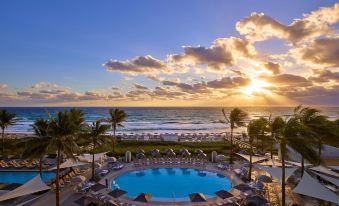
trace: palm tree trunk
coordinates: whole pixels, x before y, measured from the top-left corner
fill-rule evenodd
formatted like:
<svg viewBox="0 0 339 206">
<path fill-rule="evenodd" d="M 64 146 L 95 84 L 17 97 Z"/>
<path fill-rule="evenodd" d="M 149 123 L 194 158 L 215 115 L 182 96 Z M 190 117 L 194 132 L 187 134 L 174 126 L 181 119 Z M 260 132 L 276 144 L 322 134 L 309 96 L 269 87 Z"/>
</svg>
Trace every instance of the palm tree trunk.
<svg viewBox="0 0 339 206">
<path fill-rule="evenodd" d="M 42 158 L 39 158 L 39 172 L 41 179 L 42 177 Z"/>
<path fill-rule="evenodd" d="M 93 141 L 93 145 L 92 158 L 92 180 L 94 181 L 95 166 L 95 161 L 94 163 L 95 155 L 94 153 L 95 149 L 94 143 Z"/>
<path fill-rule="evenodd" d="M 60 154 L 61 156 L 60 148 L 58 148 L 57 153 L 57 163 L 56 178 L 56 182 L 55 180 L 56 186 L 56 206 L 59 206 L 60 198 L 59 184 L 59 180 L 60 164 Z"/>
<path fill-rule="evenodd" d="M 270 148 L 270 154 L 272 161 L 273 159 L 273 143 L 274 145 L 273 137 L 273 133 L 271 133 L 271 137 Z"/>
<path fill-rule="evenodd" d="M 3 127 L 2 129 L 2 156 L 4 156 L 4 131 L 5 131 Z"/>
<path fill-rule="evenodd" d="M 251 181 L 252 166 L 252 155 L 253 151 L 252 142 L 250 142 L 250 162 L 249 169 L 248 180 Z"/>
<path fill-rule="evenodd" d="M 321 140 L 319 140 L 318 147 L 318 156 L 319 160 L 318 165 L 320 165 L 322 152 L 322 145 Z"/>
<path fill-rule="evenodd" d="M 113 139 L 112 143 L 113 141 L 112 148 L 112 153 L 114 156 L 115 150 L 115 138 L 116 140 L 115 136 L 116 128 L 114 125 L 113 130 Z"/>
<path fill-rule="evenodd" d="M 301 154 L 301 178 L 303 176 L 304 170 L 304 158 Z"/>
<path fill-rule="evenodd" d="M 232 164 L 233 162 L 232 155 L 233 157 L 233 127 L 231 127 L 231 147 L 230 152 L 229 163 Z"/>
<path fill-rule="evenodd" d="M 285 143 L 281 143 L 281 153 L 282 169 L 282 181 L 281 179 L 282 183 L 282 206 L 285 206 L 285 192 L 286 194 L 285 187 L 285 159 L 286 147 Z"/>
<path fill-rule="evenodd" d="M 273 142 L 271 142 L 270 149 L 270 156 L 273 161 Z"/>
</svg>

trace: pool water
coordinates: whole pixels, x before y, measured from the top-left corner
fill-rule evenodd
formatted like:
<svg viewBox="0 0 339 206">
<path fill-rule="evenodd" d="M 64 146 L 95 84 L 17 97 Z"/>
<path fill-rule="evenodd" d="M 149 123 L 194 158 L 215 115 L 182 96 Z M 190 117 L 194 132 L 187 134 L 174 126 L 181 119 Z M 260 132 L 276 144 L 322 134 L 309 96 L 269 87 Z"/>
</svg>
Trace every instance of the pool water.
<svg viewBox="0 0 339 206">
<path fill-rule="evenodd" d="M 13 172 L 5 171 L 1 171 L 0 174 L 0 183 L 8 183 L 6 184 L 13 183 L 18 183 L 23 184 L 27 182 L 38 175 L 40 173 L 36 171 L 17 171 Z M 42 177 L 43 181 L 47 182 L 48 181 L 55 177 L 55 172 L 43 172 Z"/>
<path fill-rule="evenodd" d="M 215 192 L 222 189 L 229 190 L 231 189 L 231 182 L 229 178 L 225 176 L 212 172 L 189 168 L 153 168 L 151 169 L 147 169 L 128 172 L 122 174 L 115 179 L 112 184 L 112 188 L 118 187 L 127 192 L 126 197 L 134 198 L 142 192 L 147 193 L 152 195 L 152 200 L 163 201 L 184 201 L 189 200 L 189 194 L 196 192 L 200 192 L 204 194 L 206 198 L 215 196 Z"/>
</svg>

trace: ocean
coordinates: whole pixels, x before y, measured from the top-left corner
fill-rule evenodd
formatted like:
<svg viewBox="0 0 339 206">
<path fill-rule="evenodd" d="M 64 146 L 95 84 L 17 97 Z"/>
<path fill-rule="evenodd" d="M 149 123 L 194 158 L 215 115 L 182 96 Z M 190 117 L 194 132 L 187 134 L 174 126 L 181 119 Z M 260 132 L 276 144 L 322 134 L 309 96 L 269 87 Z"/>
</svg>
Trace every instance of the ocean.
<svg viewBox="0 0 339 206">
<path fill-rule="evenodd" d="M 127 108 L 119 108 L 125 110 L 128 116 L 127 121 L 123 123 L 124 127 L 118 129 L 118 132 L 125 133 L 200 133 L 213 132 L 215 133 L 229 131 L 229 125 L 224 122 L 224 118 L 220 108 L 214 107 L 181 107 L 177 108 L 169 107 L 166 108 L 162 107 L 131 107 Z M 6 109 L 17 114 L 16 124 L 10 127 L 5 131 L 12 133 L 32 133 L 32 129 L 31 126 L 36 119 L 41 118 L 48 118 L 48 113 L 52 114 L 69 108 L 61 107 L 0 107 L 0 109 Z M 293 107 L 242 107 L 242 109 L 250 115 L 248 120 L 264 116 L 287 116 L 293 113 Z M 80 107 L 86 115 L 86 121 L 89 123 L 98 119 L 107 118 L 109 107 Z M 331 119 L 335 119 L 339 118 L 339 107 L 321 107 L 320 110 Z M 225 108 L 225 112 L 229 112 L 232 108 Z M 245 128 L 241 128 L 237 131 L 240 131 Z"/>
</svg>

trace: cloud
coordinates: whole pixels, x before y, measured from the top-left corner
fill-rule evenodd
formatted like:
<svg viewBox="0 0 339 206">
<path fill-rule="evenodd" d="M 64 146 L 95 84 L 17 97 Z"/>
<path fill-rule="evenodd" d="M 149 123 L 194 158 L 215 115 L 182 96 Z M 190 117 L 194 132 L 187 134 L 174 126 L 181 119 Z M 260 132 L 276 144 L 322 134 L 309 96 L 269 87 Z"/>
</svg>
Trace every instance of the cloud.
<svg viewBox="0 0 339 206">
<path fill-rule="evenodd" d="M 112 90 L 114 91 L 101 91 L 93 90 L 82 92 L 75 92 L 70 89 L 57 86 L 56 88 L 50 89 L 32 90 L 26 91 L 28 90 L 19 91 L 15 93 L 8 93 L 7 95 L 1 94 L 0 101 L 7 102 L 12 99 L 17 99 L 17 103 L 27 103 L 27 102 L 40 104 L 49 103 L 72 102 L 76 102 L 99 101 L 103 101 L 115 99 L 120 99 L 125 97 L 120 91 Z M 46 87 L 46 84 L 37 83 L 35 88 Z"/>
<path fill-rule="evenodd" d="M 161 87 L 160 88 L 159 86 L 155 88 L 152 94 L 152 97 L 159 97 L 157 98 L 162 97 L 164 97 L 169 99 L 173 99 L 178 98 L 181 96 L 183 96 L 187 94 L 182 92 L 176 91 L 170 91 L 165 88 Z"/>
<path fill-rule="evenodd" d="M 224 70 L 227 66 L 231 66 L 236 64 L 237 58 L 241 57 L 252 58 L 257 54 L 254 47 L 251 43 L 246 40 L 234 37 L 228 38 L 220 38 L 215 40 L 212 45 L 208 48 L 201 46 L 184 46 L 184 54 L 178 54 L 170 55 L 169 59 L 177 63 L 191 64 L 196 65 L 207 65 L 210 69 L 219 71 Z"/>
<path fill-rule="evenodd" d="M 309 79 L 313 81 L 321 83 L 328 82 L 331 80 L 337 82 L 339 82 L 339 72 L 333 72 L 329 70 L 317 69 L 318 70 L 313 70 L 315 76 L 310 77 Z"/>
<path fill-rule="evenodd" d="M 165 72 L 167 73 L 171 72 L 170 68 L 166 65 L 166 63 L 153 57 L 149 55 L 145 55 L 147 56 L 140 56 L 135 58 L 131 60 L 122 61 L 118 60 L 110 60 L 103 64 L 103 65 L 108 71 L 113 72 L 118 72 L 132 74 L 137 74 Z"/>
<path fill-rule="evenodd" d="M 189 84 L 185 83 L 177 82 L 166 80 L 161 83 L 165 86 L 174 86 L 178 88 L 182 91 L 184 92 L 193 94 L 194 93 L 208 93 L 210 92 L 206 86 L 206 84 L 204 83 Z"/>
<path fill-rule="evenodd" d="M 327 105 L 325 104 L 334 105 L 338 105 L 339 103 L 339 87 L 337 84 L 336 86 L 325 88 L 327 87 L 319 86 L 313 86 L 305 88 L 301 87 L 302 88 L 287 88 L 289 87 L 283 88 L 285 87 L 279 88 L 278 87 L 273 91 L 278 94 L 294 100 L 300 103 L 309 104 L 314 104 Z"/>
<path fill-rule="evenodd" d="M 163 79 L 155 75 L 148 75 L 147 78 L 154 81 L 160 81 Z"/>
<path fill-rule="evenodd" d="M 5 84 L 0 83 L 0 90 L 2 90 L 8 88 L 8 86 L 9 85 Z"/>
<path fill-rule="evenodd" d="M 142 85 L 137 83 L 134 83 L 134 87 L 137 89 L 142 90 L 148 90 L 148 87 Z"/>
<path fill-rule="evenodd" d="M 108 95 L 108 98 L 111 99 L 119 99 L 124 98 L 124 95 L 120 92 L 114 91 L 116 92 L 111 93 L 113 94 Z"/>
<path fill-rule="evenodd" d="M 312 82 L 304 77 L 291 74 L 279 74 L 281 75 L 267 76 L 260 76 L 259 78 L 267 82 L 279 87 L 280 86 L 290 87 L 291 86 L 297 86 L 302 87 L 311 86 L 312 84 Z"/>
<path fill-rule="evenodd" d="M 306 63 L 310 63 L 312 65 L 316 65 L 328 67 L 339 67 L 339 38 L 326 38 L 324 39 L 317 39 L 315 40 L 311 43 L 301 48 L 292 49 L 291 53 L 299 60 Z"/>
<path fill-rule="evenodd" d="M 290 25 L 285 25 L 281 23 L 262 13 L 258 13 L 254 12 L 248 17 L 240 21 L 236 24 L 236 28 L 240 34 L 253 41 L 260 41 L 275 37 L 287 40 L 294 44 L 304 40 L 314 39 L 314 38 L 331 33 L 332 29 L 330 26 L 338 22 L 339 22 L 339 4 L 335 4 L 334 6 L 321 8 L 308 14 L 304 14 L 303 18 L 294 20 Z"/>
<path fill-rule="evenodd" d="M 232 89 L 240 87 L 245 87 L 249 85 L 250 85 L 251 81 L 249 78 L 237 77 L 232 78 L 230 77 L 223 77 L 223 78 L 219 80 L 215 80 L 207 82 L 207 86 L 211 88 L 220 89 L 232 88 Z"/>
<path fill-rule="evenodd" d="M 57 84 L 48 82 L 39 82 L 37 83 L 36 83 L 32 85 L 31 86 L 32 89 L 36 89 L 49 88 L 57 88 L 58 86 Z"/>
<path fill-rule="evenodd" d="M 269 71 L 276 75 L 281 73 L 280 65 L 278 63 L 268 62 L 265 64 L 264 63 L 264 67 Z"/>
</svg>

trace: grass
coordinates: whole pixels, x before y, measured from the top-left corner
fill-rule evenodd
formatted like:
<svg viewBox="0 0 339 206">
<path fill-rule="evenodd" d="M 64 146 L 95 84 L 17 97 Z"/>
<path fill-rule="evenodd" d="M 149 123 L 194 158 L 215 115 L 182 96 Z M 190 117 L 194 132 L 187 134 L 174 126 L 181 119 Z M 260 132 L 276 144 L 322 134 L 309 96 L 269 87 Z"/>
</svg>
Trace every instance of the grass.
<svg viewBox="0 0 339 206">
<path fill-rule="evenodd" d="M 169 148 L 173 149 L 178 154 L 179 150 L 184 148 L 188 149 L 193 154 L 195 150 L 200 149 L 204 151 L 208 156 L 213 151 L 217 151 L 218 154 L 227 154 L 230 147 L 229 143 L 225 142 L 176 142 L 154 141 L 142 141 L 130 140 L 128 141 L 118 141 L 115 148 L 115 153 L 119 156 L 123 156 L 127 150 L 133 153 L 134 155 L 137 150 L 141 149 L 148 153 L 153 149 L 157 148 L 162 152 Z M 108 151 L 112 151 L 112 145 L 110 142 L 109 144 L 105 144 L 98 148 L 98 152 Z"/>
</svg>

